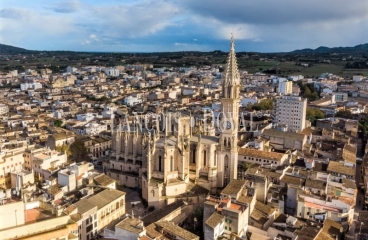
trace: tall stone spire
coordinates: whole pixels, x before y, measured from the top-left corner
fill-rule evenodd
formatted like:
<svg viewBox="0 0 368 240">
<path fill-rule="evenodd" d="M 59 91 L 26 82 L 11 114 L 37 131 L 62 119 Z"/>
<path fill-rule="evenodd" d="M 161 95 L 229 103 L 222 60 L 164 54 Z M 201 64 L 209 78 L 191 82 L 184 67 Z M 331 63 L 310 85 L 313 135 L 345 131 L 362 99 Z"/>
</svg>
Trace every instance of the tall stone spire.
<svg viewBox="0 0 368 240">
<path fill-rule="evenodd" d="M 232 35 L 231 39 L 230 50 L 227 61 L 227 64 L 223 77 L 222 92 L 223 90 L 222 97 L 225 98 L 238 99 L 239 97 L 240 83 L 240 75 L 238 69 L 235 51 L 234 42 L 234 38 Z"/>
<path fill-rule="evenodd" d="M 235 49 L 234 39 L 233 34 L 231 38 L 230 50 L 227 61 L 227 64 L 225 72 L 225 85 L 239 85 L 240 83 L 240 77 L 236 58 Z"/>
</svg>

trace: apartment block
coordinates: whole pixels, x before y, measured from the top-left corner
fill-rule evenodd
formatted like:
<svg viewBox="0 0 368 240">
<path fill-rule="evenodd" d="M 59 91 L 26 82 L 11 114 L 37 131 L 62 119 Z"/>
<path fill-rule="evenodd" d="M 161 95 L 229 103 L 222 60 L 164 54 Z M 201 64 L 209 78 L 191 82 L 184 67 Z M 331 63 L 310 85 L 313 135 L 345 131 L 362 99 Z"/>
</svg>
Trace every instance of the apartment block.
<svg viewBox="0 0 368 240">
<path fill-rule="evenodd" d="M 285 81 L 283 82 L 279 82 L 278 87 L 278 93 L 285 95 L 289 95 L 292 94 L 293 90 L 292 92 L 293 82 L 291 81 Z"/>
<path fill-rule="evenodd" d="M 302 131 L 306 126 L 306 118 L 307 100 L 300 97 L 287 96 L 283 96 L 283 97 L 276 99 L 275 116 L 274 123 L 278 125 L 287 125 L 288 129 L 292 131 Z"/>
</svg>

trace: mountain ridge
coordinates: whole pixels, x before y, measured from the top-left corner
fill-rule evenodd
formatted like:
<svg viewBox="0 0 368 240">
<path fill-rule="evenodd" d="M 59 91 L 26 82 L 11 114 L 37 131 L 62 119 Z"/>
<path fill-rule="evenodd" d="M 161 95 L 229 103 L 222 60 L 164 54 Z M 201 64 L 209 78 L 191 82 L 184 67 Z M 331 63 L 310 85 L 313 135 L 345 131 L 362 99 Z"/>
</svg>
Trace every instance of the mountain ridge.
<svg viewBox="0 0 368 240">
<path fill-rule="evenodd" d="M 317 48 L 313 49 L 309 48 L 299 49 L 287 52 L 274 52 L 275 54 L 279 53 L 290 54 L 312 54 L 335 53 L 348 53 L 367 52 L 368 54 L 368 43 L 363 43 L 365 44 L 360 44 L 352 47 L 346 46 L 348 47 L 331 47 L 321 46 Z M 0 54 L 26 54 L 44 52 L 76 52 L 74 53 L 82 52 L 86 52 L 84 51 L 80 51 L 58 50 L 47 51 L 41 50 L 30 50 L 23 48 L 13 46 L 0 43 Z M 273 54 L 270 52 L 268 53 L 263 53 L 266 54 Z M 254 51 L 250 51 L 248 52 L 252 52 Z"/>
</svg>

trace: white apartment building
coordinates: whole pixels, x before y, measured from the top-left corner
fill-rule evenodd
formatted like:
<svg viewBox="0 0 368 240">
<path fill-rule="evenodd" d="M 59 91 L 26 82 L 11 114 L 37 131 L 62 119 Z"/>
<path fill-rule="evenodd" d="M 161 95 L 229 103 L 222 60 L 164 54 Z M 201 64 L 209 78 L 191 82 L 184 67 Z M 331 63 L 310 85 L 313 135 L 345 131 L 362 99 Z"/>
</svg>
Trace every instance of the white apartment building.
<svg viewBox="0 0 368 240">
<path fill-rule="evenodd" d="M 287 96 L 283 96 L 283 97 L 276 99 L 275 113 L 275 117 L 274 124 L 286 124 L 289 130 L 296 131 L 301 131 L 305 128 L 306 122 L 307 99 L 302 99 L 301 97 Z"/>
<path fill-rule="evenodd" d="M 360 75 L 356 75 L 354 76 L 353 77 L 353 81 L 355 82 L 359 82 L 363 80 L 364 78 L 364 76 Z"/>
<path fill-rule="evenodd" d="M 21 91 L 25 91 L 29 89 L 34 89 L 34 90 L 42 88 L 42 84 L 38 82 L 33 82 L 35 83 L 24 83 L 20 84 Z"/>
<path fill-rule="evenodd" d="M 2 115 L 8 113 L 9 111 L 8 105 L 4 104 L 0 104 L 0 115 Z"/>
<path fill-rule="evenodd" d="M 9 71 L 9 74 L 14 77 L 18 76 L 18 70 L 11 70 L 13 71 Z"/>
<path fill-rule="evenodd" d="M 115 77 L 119 76 L 120 72 L 118 69 L 114 68 L 107 68 L 109 69 L 105 69 L 104 72 L 105 72 L 107 76 L 111 77 Z"/>
<path fill-rule="evenodd" d="M 348 94 L 345 92 L 333 92 L 332 95 L 334 98 L 335 102 L 344 102 L 348 100 Z"/>
<path fill-rule="evenodd" d="M 302 75 L 291 75 L 293 76 L 288 76 L 288 79 L 294 81 L 298 81 L 304 79 L 304 76 Z"/>
<path fill-rule="evenodd" d="M 87 122 L 94 120 L 98 115 L 99 114 L 93 113 L 87 113 L 83 114 L 76 114 L 77 120 L 82 122 L 86 121 Z"/>
<path fill-rule="evenodd" d="M 39 178 L 41 177 L 46 180 L 48 180 L 52 173 L 57 170 L 61 166 L 67 162 L 67 154 L 65 153 L 61 153 L 56 151 L 52 151 L 47 149 L 40 149 L 40 151 L 33 153 L 29 154 L 30 163 L 27 162 L 25 165 L 27 166 L 31 165 L 31 169 L 33 169 L 34 174 Z M 25 155 L 25 159 L 29 159 L 26 157 Z"/>
<path fill-rule="evenodd" d="M 136 98 L 138 97 L 129 96 L 125 98 L 124 99 L 124 104 L 128 106 L 132 106 L 137 104 L 142 103 L 142 99 Z"/>
<path fill-rule="evenodd" d="M 94 167 L 92 163 L 85 162 L 81 162 L 79 163 L 74 163 L 59 171 L 58 174 L 58 184 L 62 186 L 67 186 L 68 191 L 72 191 L 81 186 L 82 184 L 82 179 L 81 177 L 87 176 L 87 172 L 94 169 Z"/>
<path fill-rule="evenodd" d="M 279 82 L 278 87 L 278 93 L 285 95 L 289 95 L 292 94 L 292 86 L 293 82 L 291 81 L 285 81 L 283 82 Z"/>
<path fill-rule="evenodd" d="M 107 131 L 107 125 L 95 123 L 89 123 L 85 125 L 84 128 L 83 134 L 92 136 L 93 135 L 97 135 L 102 132 L 105 131 Z"/>
<path fill-rule="evenodd" d="M 68 66 L 66 70 L 67 72 L 71 73 L 75 73 L 77 70 L 77 68 L 69 66 Z"/>
</svg>

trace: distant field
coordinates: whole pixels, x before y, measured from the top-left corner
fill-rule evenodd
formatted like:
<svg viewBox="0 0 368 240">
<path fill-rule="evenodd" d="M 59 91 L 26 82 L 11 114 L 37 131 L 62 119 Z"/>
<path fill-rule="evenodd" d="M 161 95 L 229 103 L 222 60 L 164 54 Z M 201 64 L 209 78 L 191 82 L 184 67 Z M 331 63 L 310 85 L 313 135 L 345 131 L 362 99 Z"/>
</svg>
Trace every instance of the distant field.
<svg viewBox="0 0 368 240">
<path fill-rule="evenodd" d="M 278 61 L 272 60 L 266 62 L 264 61 L 249 60 L 245 60 L 239 59 L 238 62 L 239 68 L 242 69 L 246 70 L 250 73 L 260 72 L 260 71 L 276 67 L 279 63 Z"/>
<path fill-rule="evenodd" d="M 295 62 L 280 62 L 271 60 L 267 62 L 253 60 L 253 61 L 247 60 L 249 61 L 239 61 L 239 67 L 246 70 L 250 73 L 258 72 L 261 70 L 272 69 L 276 69 L 280 71 L 280 75 L 285 75 L 298 74 L 303 75 L 307 77 L 317 77 L 326 72 L 335 74 L 339 76 L 346 77 L 351 77 L 354 75 L 360 74 L 368 76 L 368 69 L 345 69 L 344 65 L 328 64 L 317 64 L 311 67 L 305 67 L 295 64 Z"/>
<path fill-rule="evenodd" d="M 345 77 L 347 76 L 351 76 L 360 74 L 364 76 L 367 76 L 368 78 L 368 69 L 344 69 L 341 75 Z"/>
</svg>

